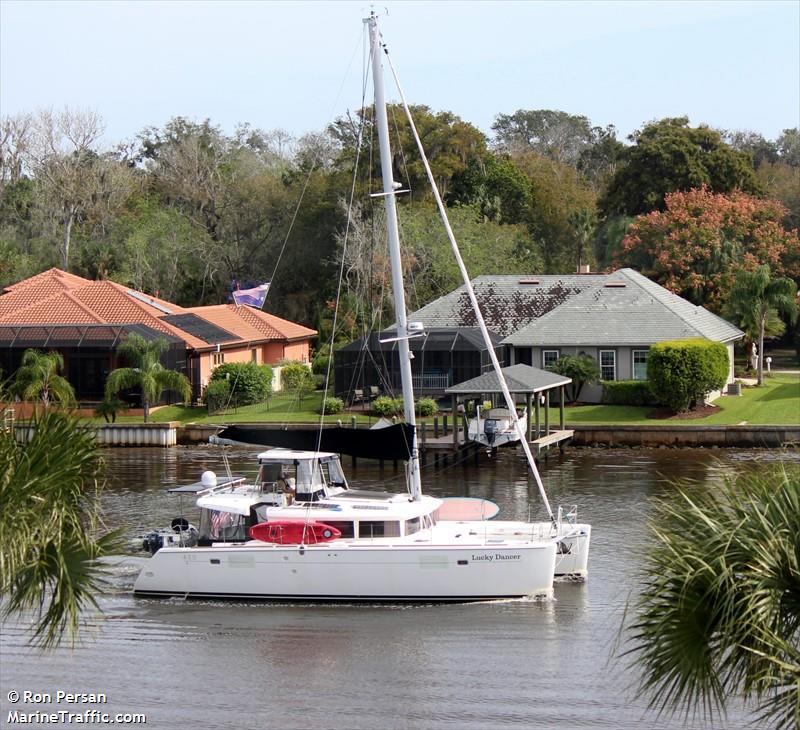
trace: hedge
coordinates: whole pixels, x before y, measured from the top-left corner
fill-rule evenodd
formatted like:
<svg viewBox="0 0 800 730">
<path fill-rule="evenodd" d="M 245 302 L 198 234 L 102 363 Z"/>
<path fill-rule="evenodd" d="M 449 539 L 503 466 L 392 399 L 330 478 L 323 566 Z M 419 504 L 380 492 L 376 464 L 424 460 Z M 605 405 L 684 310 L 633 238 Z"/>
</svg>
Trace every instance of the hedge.
<svg viewBox="0 0 800 730">
<path fill-rule="evenodd" d="M 230 400 L 232 405 L 247 405 L 264 402 L 272 392 L 272 369 L 266 365 L 258 365 L 254 362 L 240 363 L 224 363 L 214 368 L 212 372 L 209 385 L 223 380 L 228 383 L 230 391 Z"/>
<path fill-rule="evenodd" d="M 652 392 L 658 401 L 678 412 L 685 411 L 701 403 L 706 393 L 722 388 L 727 380 L 729 371 L 728 349 L 722 343 L 699 339 L 689 339 L 663 342 L 651 346 L 648 356 L 648 378 Z"/>
<path fill-rule="evenodd" d="M 438 404 L 433 398 L 422 398 L 417 401 L 415 410 L 420 416 L 425 417 L 431 416 L 438 412 Z"/>
<path fill-rule="evenodd" d="M 626 381 L 603 381 L 602 403 L 612 405 L 648 406 L 659 404 L 651 389 L 648 381 L 634 380 Z"/>
<path fill-rule="evenodd" d="M 392 416 L 402 413 L 404 405 L 402 398 L 392 398 L 388 396 L 379 396 L 372 402 L 372 408 L 378 416 Z"/>
<path fill-rule="evenodd" d="M 342 399 L 337 397 L 328 397 L 323 400 L 323 403 L 317 411 L 321 414 L 327 415 L 340 414 L 344 409 L 344 403 Z"/>
<path fill-rule="evenodd" d="M 230 389 L 228 380 L 215 380 L 212 378 L 205 390 L 203 394 L 203 398 L 207 406 L 208 414 L 212 415 L 224 410 L 228 406 L 229 402 Z"/>
</svg>

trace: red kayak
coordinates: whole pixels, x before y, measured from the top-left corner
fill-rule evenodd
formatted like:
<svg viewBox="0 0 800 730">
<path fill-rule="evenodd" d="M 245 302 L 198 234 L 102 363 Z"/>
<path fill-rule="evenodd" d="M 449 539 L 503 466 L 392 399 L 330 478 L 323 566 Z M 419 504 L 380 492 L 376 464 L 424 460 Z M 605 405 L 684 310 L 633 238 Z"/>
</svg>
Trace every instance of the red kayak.
<svg viewBox="0 0 800 730">
<path fill-rule="evenodd" d="M 279 544 L 311 544 L 327 542 L 341 537 L 341 532 L 336 528 L 321 522 L 297 520 L 277 520 L 260 523 L 250 528 L 250 538 L 265 542 Z"/>
</svg>

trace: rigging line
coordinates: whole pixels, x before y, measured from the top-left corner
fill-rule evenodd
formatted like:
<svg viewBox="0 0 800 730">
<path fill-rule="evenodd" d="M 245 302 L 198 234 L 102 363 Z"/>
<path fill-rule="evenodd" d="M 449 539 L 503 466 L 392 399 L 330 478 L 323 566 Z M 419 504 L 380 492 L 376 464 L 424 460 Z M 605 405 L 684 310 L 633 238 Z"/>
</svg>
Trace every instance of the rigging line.
<svg viewBox="0 0 800 730">
<path fill-rule="evenodd" d="M 340 266 L 336 296 L 336 305 L 334 309 L 331 333 L 330 346 L 322 400 L 322 405 L 317 433 L 316 452 L 321 450 L 322 431 L 325 415 L 325 408 L 333 358 L 333 349 L 335 340 L 341 294 L 343 282 L 348 239 L 351 227 L 353 206 L 358 175 L 358 164 L 360 159 L 361 145 L 364 127 L 363 117 L 362 115 L 356 142 L 356 157 L 354 163 L 350 194 L 348 205 L 345 231 L 343 240 Z M 363 108 L 367 85 L 369 63 L 366 62 L 362 85 L 362 96 L 361 103 Z M 361 32 L 366 42 L 365 25 Z"/>
<path fill-rule="evenodd" d="M 397 148 L 399 151 L 402 163 L 402 167 L 406 177 L 406 181 L 409 191 L 409 199 L 413 198 L 413 191 L 411 187 L 411 182 L 407 164 L 406 158 L 401 140 L 399 129 L 397 122 L 394 105 L 390 105 L 389 109 L 394 127 L 397 140 Z"/>
<path fill-rule="evenodd" d="M 273 281 L 276 274 L 298 215 L 302 203 L 313 173 L 318 167 L 322 155 L 321 150 L 318 150 L 304 182 L 297 204 L 295 208 L 285 237 L 282 245 L 271 276 L 270 281 Z M 334 111 L 337 107 L 340 99 L 355 56 L 358 49 L 358 42 L 354 49 L 338 91 L 335 98 L 328 115 L 329 120 L 334 119 Z M 358 41 L 363 41 L 364 31 L 362 30 Z M 267 293 L 268 298 L 272 286 Z"/>
<path fill-rule="evenodd" d="M 496 373 L 509 410 L 515 413 L 515 405 L 504 378 L 490 337 L 465 265 L 449 222 L 445 208 L 406 101 L 395 69 L 385 44 L 383 49 L 397 87 L 433 193 L 441 217 L 475 314 L 477 322 L 487 345 L 489 355 Z M 531 452 L 527 437 L 517 419 L 512 419 L 531 470 L 535 478 L 543 502 L 551 520 L 555 523 L 555 518 L 549 503 L 545 489 Z"/>
</svg>

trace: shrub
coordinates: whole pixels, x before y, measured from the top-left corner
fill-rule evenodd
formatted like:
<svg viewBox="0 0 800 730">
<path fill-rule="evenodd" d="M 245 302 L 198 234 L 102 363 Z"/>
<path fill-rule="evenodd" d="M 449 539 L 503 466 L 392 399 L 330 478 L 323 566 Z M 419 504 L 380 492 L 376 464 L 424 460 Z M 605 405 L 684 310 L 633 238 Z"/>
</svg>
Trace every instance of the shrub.
<svg viewBox="0 0 800 730">
<path fill-rule="evenodd" d="M 438 404 L 434 399 L 428 398 L 420 398 L 416 404 L 416 411 L 419 415 L 424 417 L 431 416 L 438 412 Z"/>
<path fill-rule="evenodd" d="M 254 362 L 240 363 L 223 363 L 213 370 L 209 383 L 224 381 L 228 382 L 230 400 L 233 405 L 248 405 L 265 401 L 272 392 L 272 369 L 266 365 L 258 365 Z"/>
<path fill-rule="evenodd" d="M 650 348 L 648 359 L 648 378 L 652 391 L 658 402 L 665 404 L 677 412 L 685 411 L 701 402 L 706 393 L 723 387 L 728 377 L 729 365 L 727 348 L 721 343 L 698 339 L 690 339 L 657 343 Z"/>
<path fill-rule="evenodd" d="M 382 416 L 391 416 L 396 415 L 402 412 L 404 406 L 402 398 L 392 398 L 388 396 L 379 396 L 373 401 L 372 406 L 373 409 L 376 414 Z"/>
<path fill-rule="evenodd" d="M 658 401 L 653 394 L 648 381 L 631 380 L 629 381 L 603 381 L 603 387 L 602 402 L 606 404 L 617 405 L 644 406 L 657 405 Z"/>
<path fill-rule="evenodd" d="M 326 375 L 331 358 L 330 355 L 323 354 L 319 354 L 312 360 L 312 373 L 320 375 Z"/>
<path fill-rule="evenodd" d="M 300 400 L 302 401 L 303 396 L 315 390 L 316 386 L 315 380 L 310 368 L 306 364 L 296 361 L 287 362 L 282 368 L 281 375 L 282 386 L 284 390 L 295 392 Z"/>
<path fill-rule="evenodd" d="M 331 415 L 341 413 L 344 409 L 344 402 L 341 398 L 335 397 L 329 397 L 323 401 L 323 403 L 318 411 L 320 414 L 327 415 Z"/>
<path fill-rule="evenodd" d="M 322 390 L 325 386 L 326 378 L 325 374 L 312 374 L 314 385 L 316 390 Z"/>
<path fill-rule="evenodd" d="M 128 410 L 129 406 L 126 402 L 118 398 L 111 396 L 103 399 L 95 409 L 95 415 L 103 417 L 107 423 L 115 423 L 117 414 Z"/>
<path fill-rule="evenodd" d="M 600 379 L 600 369 L 595 359 L 586 354 L 574 356 L 566 355 L 561 357 L 547 369 L 572 379 L 572 383 L 566 386 L 566 396 L 570 403 L 578 400 L 582 389 L 585 384 L 595 382 Z"/>
<path fill-rule="evenodd" d="M 214 380 L 213 377 L 204 391 L 203 398 L 207 406 L 209 415 L 217 413 L 223 410 L 228 406 L 230 398 L 230 388 L 228 380 Z"/>
</svg>

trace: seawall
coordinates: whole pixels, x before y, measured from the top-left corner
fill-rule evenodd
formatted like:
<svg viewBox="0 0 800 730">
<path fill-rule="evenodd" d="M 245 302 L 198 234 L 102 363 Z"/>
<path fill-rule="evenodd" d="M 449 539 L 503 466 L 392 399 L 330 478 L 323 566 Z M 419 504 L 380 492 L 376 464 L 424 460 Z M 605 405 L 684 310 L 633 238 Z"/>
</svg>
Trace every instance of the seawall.
<svg viewBox="0 0 800 730">
<path fill-rule="evenodd" d="M 794 445 L 800 447 L 800 425 L 796 426 L 747 425 L 743 426 L 679 426 L 587 425 L 569 425 L 575 432 L 571 443 L 576 446 L 701 447 L 774 448 L 781 448 Z"/>
</svg>

